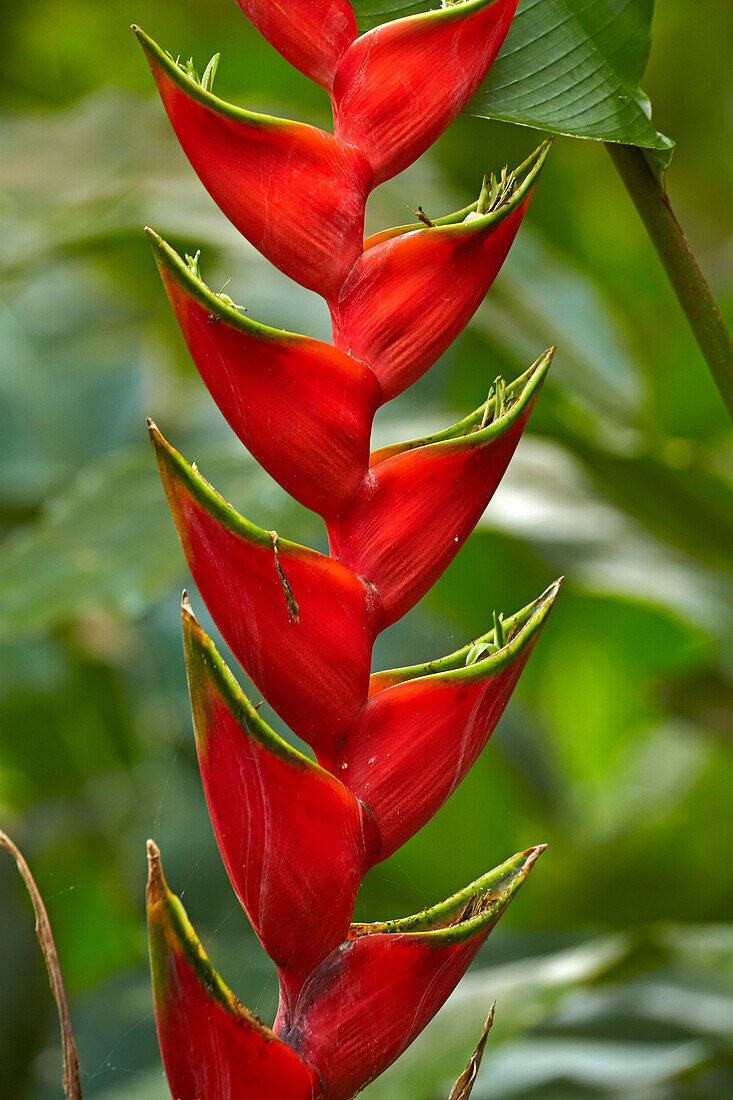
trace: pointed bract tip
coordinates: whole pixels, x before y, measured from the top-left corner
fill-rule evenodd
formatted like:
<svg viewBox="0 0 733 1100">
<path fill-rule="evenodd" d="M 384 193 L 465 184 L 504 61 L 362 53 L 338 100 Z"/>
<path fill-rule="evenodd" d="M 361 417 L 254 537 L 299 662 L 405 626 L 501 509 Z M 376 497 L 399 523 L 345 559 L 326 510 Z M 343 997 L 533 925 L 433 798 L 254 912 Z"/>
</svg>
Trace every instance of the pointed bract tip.
<svg viewBox="0 0 733 1100">
<path fill-rule="evenodd" d="M 160 851 L 157 844 L 150 838 L 146 844 L 148 864 L 147 896 L 150 904 L 168 892 L 162 870 L 161 857 Z"/>
<path fill-rule="evenodd" d="M 147 53 L 148 37 L 139 25 L 135 24 L 131 24 L 131 29 Z"/>
<path fill-rule="evenodd" d="M 197 619 L 190 603 L 187 591 L 184 590 L 181 601 L 181 616 L 184 635 L 190 635 L 195 632 L 205 638 L 206 637 Z"/>
<path fill-rule="evenodd" d="M 181 258 L 171 247 L 163 237 L 150 227 L 145 227 L 145 233 L 154 255 L 155 260 L 159 267 L 164 264 L 169 270 L 175 270 L 176 263 L 182 264 Z"/>
<path fill-rule="evenodd" d="M 147 418 L 147 425 L 149 434 L 156 456 L 173 453 L 173 449 L 162 434 L 156 423 L 151 418 Z"/>
<path fill-rule="evenodd" d="M 547 844 L 541 844 L 526 850 L 523 854 L 525 858 L 521 873 L 526 876 L 532 868 L 539 857 L 547 848 Z"/>
<path fill-rule="evenodd" d="M 554 358 L 556 347 L 552 346 L 544 351 L 535 361 L 532 365 L 529 372 L 531 376 L 535 376 L 539 373 L 546 374 Z"/>
<path fill-rule="evenodd" d="M 538 598 L 536 602 L 537 606 L 551 605 L 558 596 L 564 577 L 560 577 L 553 582 Z"/>
<path fill-rule="evenodd" d="M 555 139 L 555 135 L 548 135 L 535 149 L 530 155 L 527 161 L 544 161 Z"/>
</svg>

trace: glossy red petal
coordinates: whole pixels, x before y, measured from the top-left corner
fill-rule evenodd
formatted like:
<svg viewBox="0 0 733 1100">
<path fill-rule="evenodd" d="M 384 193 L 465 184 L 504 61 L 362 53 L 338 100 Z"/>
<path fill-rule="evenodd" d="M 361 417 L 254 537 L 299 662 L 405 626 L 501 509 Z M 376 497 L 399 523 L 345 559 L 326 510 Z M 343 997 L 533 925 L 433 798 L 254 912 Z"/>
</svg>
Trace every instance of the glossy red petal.
<svg viewBox="0 0 733 1100">
<path fill-rule="evenodd" d="M 415 917 L 383 925 L 355 926 L 351 940 L 328 957 L 306 984 L 296 1006 L 293 1025 L 284 1038 L 305 1059 L 312 1062 L 324 1080 L 329 1100 L 347 1100 L 385 1069 L 408 1047 L 447 999 L 530 870 L 541 849 L 537 847 L 519 855 L 446 902 Z"/>
<path fill-rule="evenodd" d="M 362 250 L 364 206 L 373 181 L 370 168 L 358 150 L 311 126 L 243 111 L 220 100 L 182 72 L 178 65 L 141 31 L 136 29 L 170 120 L 183 149 L 207 191 L 234 226 L 277 267 L 294 280 L 332 300 Z"/>
<path fill-rule="evenodd" d="M 346 0 L 285 0 L 237 0 L 238 5 L 258 30 L 282 55 L 295 68 L 330 91 L 338 65 L 344 53 L 357 35 L 356 20 L 350 3 Z"/>
<path fill-rule="evenodd" d="M 369 811 L 335 778 L 284 742 L 258 716 L 184 600 L 182 611 L 184 645 L 197 748 L 207 802 L 222 858 L 235 890 L 265 950 L 277 965 L 280 973 L 284 1017 L 308 974 L 347 937 L 359 884 L 380 851 L 380 838 Z"/>
<path fill-rule="evenodd" d="M 460 333 L 480 305 L 504 261 L 519 228 L 548 148 L 543 146 L 521 185 L 506 204 L 482 217 L 470 213 L 468 221 L 456 221 L 449 217 L 429 228 L 406 228 L 401 232 L 388 232 L 366 241 L 366 249 L 346 281 L 336 304 L 331 307 L 334 344 L 370 366 L 379 379 L 386 402 L 407 388 L 432 365 Z"/>
<path fill-rule="evenodd" d="M 317 754 L 331 755 L 366 699 L 373 640 L 383 624 L 383 614 L 376 592 L 341 565 L 320 553 L 274 537 L 240 517 L 165 440 L 151 423 L 150 431 L 164 488 L 186 557 L 197 587 L 225 641 L 258 689 L 293 731 L 314 747 Z"/>
<path fill-rule="evenodd" d="M 511 401 L 508 411 L 481 430 L 480 426 L 485 404 L 463 422 L 440 436 L 390 448 L 373 456 L 373 464 L 331 536 L 332 553 L 351 571 L 362 577 L 379 592 L 387 625 L 401 617 L 429 590 L 459 550 L 487 506 L 516 449 L 551 360 L 552 352 L 547 352 L 533 368 L 507 389 Z"/>
<path fill-rule="evenodd" d="M 147 892 L 148 927 L 156 1022 L 167 1079 L 173 1100 L 319 1100 L 324 1094 L 315 1071 L 252 1014 L 243 1008 L 212 968 L 178 899 L 170 893 L 163 877 L 157 847 L 149 841 L 149 878 Z"/>
<path fill-rule="evenodd" d="M 233 430 L 259 463 L 290 495 L 328 520 L 340 515 L 362 478 L 368 464 L 370 435 L 374 413 L 381 401 L 381 390 L 372 370 L 329 345 L 306 337 L 275 330 L 253 322 L 213 294 L 160 238 L 148 230 L 163 282 L 189 349 L 204 382 Z"/>
<path fill-rule="evenodd" d="M 559 581 L 534 603 L 503 623 L 510 638 L 501 649 L 470 664 L 473 644 L 448 657 L 420 667 L 392 671 L 372 677 L 372 693 L 335 757 L 335 772 L 361 801 L 369 805 L 382 835 L 382 859 L 386 858 L 425 825 L 462 781 L 485 746 L 500 717 L 542 629 L 558 591 Z M 493 632 L 480 640 L 496 642 Z"/>
<path fill-rule="evenodd" d="M 336 74 L 333 95 L 335 135 L 362 150 L 372 166 L 378 184 L 412 164 L 461 113 L 482 82 L 502 44 L 514 14 L 518 0 L 471 0 L 458 4 L 400 19 L 378 26 L 355 41 L 346 52 Z"/>
</svg>

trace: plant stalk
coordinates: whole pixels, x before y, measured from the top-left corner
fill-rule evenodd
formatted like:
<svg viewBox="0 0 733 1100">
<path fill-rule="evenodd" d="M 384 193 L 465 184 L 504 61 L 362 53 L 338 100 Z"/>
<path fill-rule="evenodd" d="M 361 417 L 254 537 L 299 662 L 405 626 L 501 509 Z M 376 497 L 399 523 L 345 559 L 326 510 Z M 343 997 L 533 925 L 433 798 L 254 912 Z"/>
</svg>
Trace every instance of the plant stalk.
<svg viewBox="0 0 733 1100">
<path fill-rule="evenodd" d="M 4 831 L 0 830 L 0 849 L 9 853 L 15 861 L 31 900 L 36 920 L 36 934 L 45 960 L 52 991 L 57 1004 L 62 1042 L 63 1062 L 63 1086 L 66 1100 L 82 1100 L 77 1052 L 72 1033 L 66 996 L 61 970 L 49 920 L 45 906 L 29 868 L 21 852 Z"/>
<path fill-rule="evenodd" d="M 687 238 L 675 216 L 663 186 L 657 178 L 644 151 L 634 146 L 606 143 L 606 147 L 632 199 L 646 230 L 654 245 L 685 314 L 729 416 L 733 419 L 733 343 L 708 285 L 700 270 Z"/>
</svg>

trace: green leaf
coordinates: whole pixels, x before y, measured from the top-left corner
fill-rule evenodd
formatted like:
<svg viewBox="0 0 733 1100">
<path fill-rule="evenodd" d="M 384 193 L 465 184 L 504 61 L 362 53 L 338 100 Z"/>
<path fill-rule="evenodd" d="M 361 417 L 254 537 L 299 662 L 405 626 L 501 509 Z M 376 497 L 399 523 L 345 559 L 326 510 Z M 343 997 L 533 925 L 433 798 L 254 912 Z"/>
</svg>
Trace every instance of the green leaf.
<svg viewBox="0 0 733 1100">
<path fill-rule="evenodd" d="M 639 86 L 650 50 L 653 0 L 519 0 L 517 12 L 499 56 L 481 88 L 467 109 L 470 114 L 518 124 L 563 135 L 635 145 L 654 151 L 653 161 L 657 170 L 667 167 L 674 145 L 652 125 L 650 102 Z M 360 33 L 383 22 L 436 7 L 436 3 L 404 3 L 397 0 L 353 0 Z"/>
</svg>

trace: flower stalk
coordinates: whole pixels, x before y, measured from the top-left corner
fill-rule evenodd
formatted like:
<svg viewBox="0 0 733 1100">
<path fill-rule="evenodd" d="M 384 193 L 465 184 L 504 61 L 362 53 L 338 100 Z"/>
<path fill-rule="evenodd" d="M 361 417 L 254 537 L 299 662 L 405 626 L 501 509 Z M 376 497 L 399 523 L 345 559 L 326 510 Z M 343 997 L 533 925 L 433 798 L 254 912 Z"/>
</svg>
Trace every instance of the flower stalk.
<svg viewBox="0 0 733 1100">
<path fill-rule="evenodd" d="M 673 211 L 664 187 L 653 170 L 644 151 L 638 147 L 607 143 L 606 148 L 627 189 L 666 272 L 729 416 L 733 421 L 733 343 L 708 284 L 701 271 L 686 236 Z"/>
</svg>

